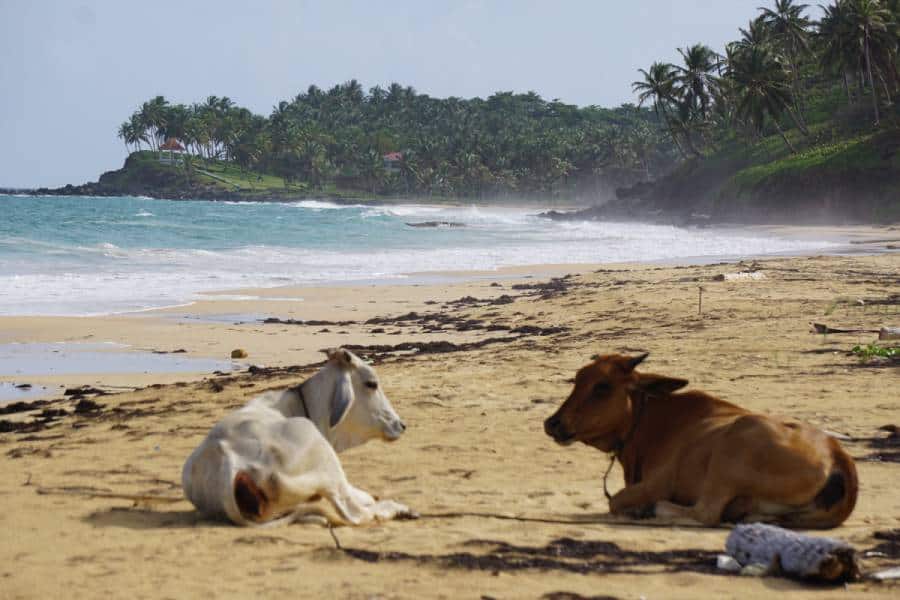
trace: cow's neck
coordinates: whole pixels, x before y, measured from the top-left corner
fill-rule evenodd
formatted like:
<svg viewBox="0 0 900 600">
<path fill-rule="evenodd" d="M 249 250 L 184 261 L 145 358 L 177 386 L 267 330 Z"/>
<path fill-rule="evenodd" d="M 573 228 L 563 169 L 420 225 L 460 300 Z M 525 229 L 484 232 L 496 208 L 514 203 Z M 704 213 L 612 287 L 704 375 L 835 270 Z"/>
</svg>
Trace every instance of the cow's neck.
<svg viewBox="0 0 900 600">
<path fill-rule="evenodd" d="M 631 397 L 632 408 L 629 417 L 624 425 L 620 439 L 615 450 L 617 457 L 623 468 L 626 484 L 631 485 L 639 482 L 642 476 L 643 456 L 641 452 L 641 429 L 646 427 L 648 416 L 648 404 L 653 401 L 651 397 L 641 392 L 632 392 Z"/>
</svg>

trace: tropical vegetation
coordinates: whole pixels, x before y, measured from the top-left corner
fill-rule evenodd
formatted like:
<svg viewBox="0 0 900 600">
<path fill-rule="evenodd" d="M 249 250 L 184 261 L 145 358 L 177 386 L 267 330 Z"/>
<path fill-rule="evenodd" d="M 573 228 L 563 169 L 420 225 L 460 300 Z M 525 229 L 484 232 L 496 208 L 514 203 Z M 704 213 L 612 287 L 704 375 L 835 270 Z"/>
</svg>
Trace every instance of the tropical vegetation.
<svg viewBox="0 0 900 600">
<path fill-rule="evenodd" d="M 644 209 L 702 213 L 728 219 L 756 217 L 810 219 L 813 211 L 822 216 L 863 220 L 892 220 L 900 218 L 900 110 L 894 101 L 900 91 L 900 0 L 834 0 L 817 11 L 797 0 L 774 0 L 770 6 L 757 8 L 757 14 L 720 53 L 701 43 L 679 49 L 681 61 L 674 65 L 660 60 L 639 71 L 640 78 L 632 84 L 640 106 L 649 105 L 663 125 L 663 131 L 682 156 L 681 164 L 638 194 L 627 195 L 632 206 L 641 199 Z"/>
<path fill-rule="evenodd" d="M 300 184 L 315 190 L 335 186 L 378 193 L 404 193 L 470 196 L 533 192 L 574 194 L 594 190 L 605 182 L 629 183 L 671 166 L 676 151 L 660 129 L 661 123 L 654 112 L 628 104 L 612 110 L 591 106 L 581 108 L 554 100 L 548 102 L 535 93 L 498 92 L 486 99 L 434 98 L 393 82 L 388 88 L 374 87 L 366 93 L 358 81 L 352 80 L 326 91 L 313 86 L 289 101 L 281 101 L 266 118 L 235 105 L 229 98 L 212 96 L 194 105 L 170 104 L 162 95 L 144 102 L 118 130 L 128 150 L 158 150 L 165 140 L 176 139 L 189 154 L 185 169 L 198 162 L 202 166 L 224 161 L 235 164 L 249 176 L 274 173 L 288 186 Z M 400 159 L 386 168 L 384 155 L 393 153 Z"/>
<path fill-rule="evenodd" d="M 638 70 L 643 77 L 632 85 L 641 105 L 650 102 L 674 145 L 686 156 L 699 156 L 717 150 L 736 135 L 750 144 L 758 143 L 767 132 L 777 133 L 791 153 L 798 151 L 784 131 L 793 128 L 803 139 L 811 136 L 811 121 L 823 121 L 822 108 L 839 108 L 828 105 L 828 91 L 837 82 L 842 83 L 848 105 L 866 101 L 871 108 L 870 120 L 864 125 L 879 128 L 885 109 L 891 108 L 900 88 L 898 57 L 900 50 L 900 0 L 839 0 L 823 8 L 823 16 L 817 21 L 809 18 L 809 5 L 792 0 L 774 0 L 774 7 L 760 7 L 758 16 L 740 30 L 741 38 L 726 45 L 723 55 L 701 43 L 679 50 L 683 64 L 653 63 L 648 70 Z"/>
</svg>

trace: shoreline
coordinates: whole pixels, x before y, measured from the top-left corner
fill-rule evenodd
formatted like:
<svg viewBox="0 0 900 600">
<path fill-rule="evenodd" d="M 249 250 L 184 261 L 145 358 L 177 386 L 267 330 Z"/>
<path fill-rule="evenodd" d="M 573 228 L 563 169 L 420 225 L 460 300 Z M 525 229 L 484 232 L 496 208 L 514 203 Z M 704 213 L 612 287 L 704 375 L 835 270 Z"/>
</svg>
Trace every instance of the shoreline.
<svg viewBox="0 0 900 600">
<path fill-rule="evenodd" d="M 698 257 L 635 262 L 516 265 L 489 271 L 443 271 L 408 273 L 405 278 L 284 285 L 274 287 L 225 289 L 198 293 L 199 298 L 188 302 L 119 313 L 84 315 L 0 315 L 0 347 L 10 344 L 67 344 L 106 343 L 120 345 L 124 353 L 134 353 L 135 371 L 111 373 L 104 371 L 60 374 L 47 373 L 25 376 L 16 373 L 0 374 L 0 382 L 44 386 L 51 390 L 60 386 L 95 385 L 130 386 L 135 380 L 141 385 L 197 380 L 210 375 L 210 370 L 186 370 L 142 369 L 142 356 L 182 351 L 187 359 L 229 361 L 231 349 L 250 349 L 250 357 L 235 364 L 282 367 L 290 364 L 315 362 L 321 349 L 340 345 L 361 337 L 380 343 L 393 343 L 399 331 L 385 332 L 365 325 L 370 318 L 384 317 L 386 311 L 429 312 L 434 305 L 468 297 L 489 300 L 511 293 L 514 287 L 566 276 L 583 276 L 592 272 L 697 267 L 796 258 L 862 256 L 896 253 L 884 248 L 883 228 L 862 227 L 818 228 L 814 231 L 793 226 L 775 228 L 760 225 L 753 230 L 796 236 L 800 233 L 839 236 L 844 244 L 830 252 L 734 257 Z M 299 340 L 271 345 L 262 342 L 277 323 L 267 325 L 266 318 L 287 321 L 305 321 L 348 324 L 342 327 L 281 327 L 280 332 L 304 333 Z M 185 330 L 191 331 L 190 342 L 175 348 L 168 340 L 182 337 Z M 471 336 L 450 336 L 453 342 L 470 342 Z M 422 341 L 434 341 L 440 336 L 428 335 L 415 338 Z M 343 301 L 347 298 L 367 298 L 366 302 Z M 38 399 L 52 397 L 52 391 Z"/>
<path fill-rule="evenodd" d="M 431 312 L 435 305 L 466 297 L 490 300 L 511 292 L 514 286 L 567 275 L 585 275 L 595 271 L 672 268 L 775 260 L 793 257 L 875 255 L 893 252 L 894 227 L 836 227 L 756 226 L 733 230 L 794 239 L 826 240 L 838 244 L 827 251 L 804 251 L 759 255 L 689 257 L 632 262 L 533 264 L 500 267 L 493 270 L 431 271 L 407 273 L 388 278 L 291 284 L 268 287 L 234 288 L 197 292 L 194 300 L 132 311 L 81 315 L 0 315 L 0 351 L 9 344 L 65 344 L 59 348 L 75 351 L 78 344 L 105 342 L 121 345 L 123 354 L 131 354 L 135 366 L 133 372 L 85 372 L 61 374 L 50 372 L 26 375 L 0 369 L 0 383 L 45 386 L 49 391 L 38 399 L 50 398 L 60 386 L 103 385 L 127 387 L 203 379 L 211 370 L 165 369 L 152 355 L 183 350 L 185 359 L 229 361 L 232 349 L 248 349 L 250 358 L 237 364 L 283 367 L 291 364 L 316 362 L 319 350 L 364 339 L 381 344 L 396 343 L 399 330 L 377 332 L 381 328 L 366 326 L 365 321 L 393 312 Z M 267 317 L 287 321 L 354 322 L 344 327 L 281 327 L 263 322 Z M 278 343 L 266 342 L 276 331 L 300 335 L 297 339 L 278 337 Z M 455 334 L 447 338 L 453 342 L 470 342 L 472 335 Z M 411 338 L 415 341 L 435 342 L 441 336 L 433 334 Z M 183 338 L 185 330 L 192 332 L 185 344 L 171 344 L 170 340 Z M 367 298 L 366 302 L 348 301 L 344 298 Z M 49 354 L 44 362 L 56 358 Z"/>
</svg>

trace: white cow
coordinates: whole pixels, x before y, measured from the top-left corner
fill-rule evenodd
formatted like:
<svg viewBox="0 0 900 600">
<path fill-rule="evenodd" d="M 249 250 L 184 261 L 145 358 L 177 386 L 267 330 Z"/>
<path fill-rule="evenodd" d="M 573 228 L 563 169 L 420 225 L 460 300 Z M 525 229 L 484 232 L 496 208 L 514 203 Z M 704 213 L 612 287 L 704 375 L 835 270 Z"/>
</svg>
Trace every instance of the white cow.
<svg viewBox="0 0 900 600">
<path fill-rule="evenodd" d="M 390 500 L 377 501 L 368 493 L 349 485 L 336 453 L 376 438 L 394 442 L 406 429 L 383 392 L 374 370 L 348 350 L 329 350 L 327 364 L 303 384 L 287 390 L 265 393 L 222 419 L 186 461 L 182 475 L 183 489 L 188 499 L 203 513 L 227 518 L 238 525 L 257 525 L 316 519 L 338 524 L 357 524 L 415 515 L 408 507 Z M 328 514 L 317 500 L 323 498 L 329 502 L 338 514 Z"/>
</svg>

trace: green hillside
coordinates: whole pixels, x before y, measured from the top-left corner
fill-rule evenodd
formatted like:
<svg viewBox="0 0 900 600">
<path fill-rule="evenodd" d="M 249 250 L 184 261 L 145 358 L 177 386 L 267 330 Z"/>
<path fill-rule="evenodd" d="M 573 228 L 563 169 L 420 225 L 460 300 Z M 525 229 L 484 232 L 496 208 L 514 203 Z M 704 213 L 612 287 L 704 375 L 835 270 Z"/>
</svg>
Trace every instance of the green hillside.
<svg viewBox="0 0 900 600">
<path fill-rule="evenodd" d="M 606 212 L 610 214 L 665 214 L 693 220 L 700 215 L 719 220 L 758 221 L 791 220 L 809 222 L 830 220 L 883 221 L 900 220 L 900 111 L 894 101 L 900 92 L 897 54 L 900 49 L 900 2 L 893 0 L 838 0 L 824 7 L 820 20 L 812 19 L 809 5 L 790 0 L 775 0 L 770 7 L 763 7 L 721 55 L 701 43 L 681 49 L 682 64 L 654 63 L 633 86 L 642 103 L 651 103 L 665 124 L 667 133 L 684 157 L 678 167 L 649 184 L 621 190 Z"/>
</svg>

